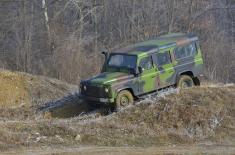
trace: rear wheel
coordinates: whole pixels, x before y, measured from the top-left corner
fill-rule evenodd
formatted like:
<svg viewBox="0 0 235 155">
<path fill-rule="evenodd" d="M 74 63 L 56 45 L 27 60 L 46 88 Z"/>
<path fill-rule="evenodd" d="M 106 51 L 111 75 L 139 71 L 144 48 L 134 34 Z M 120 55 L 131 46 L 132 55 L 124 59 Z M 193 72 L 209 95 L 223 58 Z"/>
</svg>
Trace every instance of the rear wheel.
<svg viewBox="0 0 235 155">
<path fill-rule="evenodd" d="M 193 80 L 190 76 L 186 75 L 181 75 L 179 81 L 177 83 L 177 88 L 189 88 L 194 86 L 194 84 Z"/>
<path fill-rule="evenodd" d="M 129 105 L 132 105 L 134 101 L 133 96 L 130 91 L 126 90 L 122 90 L 124 91 L 120 91 L 117 96 L 115 103 L 116 104 L 115 107 L 116 105 L 116 110 L 119 110 Z"/>
</svg>

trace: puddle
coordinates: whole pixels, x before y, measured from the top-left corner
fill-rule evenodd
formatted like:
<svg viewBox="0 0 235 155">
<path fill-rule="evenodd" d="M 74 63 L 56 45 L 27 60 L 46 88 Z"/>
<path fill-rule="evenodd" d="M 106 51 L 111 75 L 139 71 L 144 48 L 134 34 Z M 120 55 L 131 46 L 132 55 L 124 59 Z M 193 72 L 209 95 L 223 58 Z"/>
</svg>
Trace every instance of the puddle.
<svg viewBox="0 0 235 155">
<path fill-rule="evenodd" d="M 54 118 L 66 118 L 75 117 L 83 114 L 89 112 L 89 109 L 87 104 L 85 103 L 77 103 L 75 104 L 67 104 L 63 106 L 56 108 L 52 110 L 50 110 L 51 116 Z"/>
<path fill-rule="evenodd" d="M 93 103 L 92 105 L 83 101 L 80 97 L 78 93 L 74 93 L 76 94 L 71 94 L 64 97 L 56 101 L 52 101 L 47 103 L 42 107 L 39 108 L 39 110 L 43 112 L 48 114 L 49 112 L 49 117 L 58 118 L 69 118 L 79 116 L 96 112 L 96 113 L 100 113 L 102 115 L 107 115 L 110 111 L 108 107 Z"/>
</svg>

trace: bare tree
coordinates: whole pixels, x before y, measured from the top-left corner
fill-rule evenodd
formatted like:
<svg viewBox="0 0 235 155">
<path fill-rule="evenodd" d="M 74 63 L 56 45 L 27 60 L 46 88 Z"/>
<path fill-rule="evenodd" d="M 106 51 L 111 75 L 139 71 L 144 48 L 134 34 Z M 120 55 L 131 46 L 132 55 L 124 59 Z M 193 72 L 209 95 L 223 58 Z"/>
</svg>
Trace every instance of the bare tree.
<svg viewBox="0 0 235 155">
<path fill-rule="evenodd" d="M 82 79 L 92 75 L 98 72 L 103 59 L 99 54 L 101 49 L 105 48 L 111 51 L 116 48 L 137 42 L 154 38 L 162 34 L 173 32 L 191 32 L 195 33 L 199 36 L 202 47 L 203 55 L 205 62 L 205 74 L 211 79 L 224 82 L 233 81 L 235 64 L 234 43 L 234 16 L 235 4 L 233 0 L 184 0 L 180 1 L 172 0 L 107 0 L 66 0 L 62 1 L 58 0 L 24 0 L 20 1 L 0 1 L 0 34 L 0 66 L 5 68 L 50 76 L 71 82 L 77 83 Z"/>
</svg>

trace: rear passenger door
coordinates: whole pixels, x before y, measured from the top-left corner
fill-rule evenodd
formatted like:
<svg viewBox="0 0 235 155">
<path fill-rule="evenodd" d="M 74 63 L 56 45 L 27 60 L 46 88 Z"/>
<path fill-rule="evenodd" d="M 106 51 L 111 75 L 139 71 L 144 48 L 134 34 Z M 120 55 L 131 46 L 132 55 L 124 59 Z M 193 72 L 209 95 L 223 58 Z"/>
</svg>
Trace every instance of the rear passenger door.
<svg viewBox="0 0 235 155">
<path fill-rule="evenodd" d="M 154 63 L 155 63 L 157 67 L 158 75 L 159 75 L 157 80 L 158 82 L 158 86 L 159 88 L 163 88 L 174 84 L 175 74 L 174 66 L 172 62 L 172 56 L 171 58 L 172 49 L 169 49 L 165 50 L 155 53 L 153 59 L 154 57 Z"/>
<path fill-rule="evenodd" d="M 138 65 L 142 68 L 143 72 L 140 74 L 139 79 L 139 94 L 143 94 L 151 92 L 155 90 L 156 88 L 155 80 L 157 75 L 156 68 L 157 67 L 153 64 L 153 60 L 151 55 L 141 58 Z"/>
</svg>

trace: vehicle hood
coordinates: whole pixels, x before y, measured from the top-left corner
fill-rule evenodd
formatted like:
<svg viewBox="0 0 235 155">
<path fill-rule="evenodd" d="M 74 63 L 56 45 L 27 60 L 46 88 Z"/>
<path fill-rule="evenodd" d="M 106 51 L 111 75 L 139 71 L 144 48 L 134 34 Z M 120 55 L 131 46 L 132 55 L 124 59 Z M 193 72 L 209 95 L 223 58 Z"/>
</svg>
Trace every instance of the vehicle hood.
<svg viewBox="0 0 235 155">
<path fill-rule="evenodd" d="M 116 83 L 120 81 L 124 81 L 134 77 L 134 75 L 129 74 L 121 72 L 105 72 L 103 73 L 102 73 L 96 76 L 85 81 L 83 82 L 93 84 L 99 84 L 110 85 L 114 83 Z"/>
</svg>

